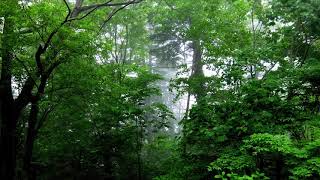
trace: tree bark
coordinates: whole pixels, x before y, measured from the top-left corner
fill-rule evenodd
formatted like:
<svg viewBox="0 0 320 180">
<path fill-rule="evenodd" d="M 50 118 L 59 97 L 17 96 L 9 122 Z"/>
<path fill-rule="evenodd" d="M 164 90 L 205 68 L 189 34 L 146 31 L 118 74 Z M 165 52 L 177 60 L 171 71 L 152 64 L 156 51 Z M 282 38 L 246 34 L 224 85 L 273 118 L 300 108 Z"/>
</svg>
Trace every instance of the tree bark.
<svg viewBox="0 0 320 180">
<path fill-rule="evenodd" d="M 0 93 L 0 157 L 0 179 L 10 180 L 14 179 L 15 172 L 16 158 L 16 128 L 17 120 L 19 116 L 20 112 L 16 110 L 12 92 L 11 80 L 12 76 L 12 64 L 13 56 L 11 52 L 14 46 L 14 35 L 13 18 L 16 5 L 17 1 L 7 1 L 6 4 L 11 9 L 7 8 L 2 12 L 4 12 L 3 16 L 5 20 L 5 25 L 4 23 L 2 42 L 5 42 L 5 46 L 4 43 L 1 50 L 1 56 L 2 60 L 1 65 Z"/>
<path fill-rule="evenodd" d="M 23 167 L 26 173 L 27 177 L 28 180 L 30 180 L 34 179 L 35 175 L 33 172 L 33 169 L 31 163 L 32 159 L 33 147 L 35 139 L 36 133 L 35 127 L 36 125 L 39 110 L 38 101 L 34 101 L 36 102 L 32 102 L 28 122 L 27 135 L 24 150 L 25 150 L 24 155 L 23 163 Z"/>
<path fill-rule="evenodd" d="M 14 110 L 12 101 L 10 101 L 5 97 L 0 99 L 0 106 L 1 122 L 0 153 L 0 179 L 3 179 L 10 180 L 14 179 L 16 160 L 16 126 L 18 114 Z"/>
<path fill-rule="evenodd" d="M 199 40 L 193 40 L 192 43 L 193 54 L 192 69 L 192 73 L 190 78 L 194 81 L 194 88 L 193 92 L 197 101 L 199 101 L 205 94 L 205 92 L 203 80 L 204 75 L 202 67 L 203 67 L 202 58 L 202 50 L 201 45 Z"/>
</svg>

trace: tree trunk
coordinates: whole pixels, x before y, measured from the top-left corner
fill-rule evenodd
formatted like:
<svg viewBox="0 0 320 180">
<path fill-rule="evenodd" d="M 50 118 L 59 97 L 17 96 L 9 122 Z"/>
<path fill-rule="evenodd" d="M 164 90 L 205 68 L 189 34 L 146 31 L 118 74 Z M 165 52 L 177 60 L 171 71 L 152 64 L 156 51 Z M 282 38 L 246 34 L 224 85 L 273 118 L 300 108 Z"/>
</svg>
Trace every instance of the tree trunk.
<svg viewBox="0 0 320 180">
<path fill-rule="evenodd" d="M 285 179 L 284 173 L 284 169 L 283 166 L 284 168 L 283 158 L 281 154 L 277 154 L 276 157 L 276 163 L 275 172 L 275 176 L 276 180 L 281 180 Z"/>
<path fill-rule="evenodd" d="M 1 127 L 0 148 L 0 179 L 9 180 L 14 180 L 16 161 L 16 131 L 17 115 L 14 110 L 12 102 L 5 100 L 8 98 L 6 97 L 3 98 L 3 94 L 1 93 L 0 105 L 1 123 Z"/>
<path fill-rule="evenodd" d="M 193 40 L 192 43 L 193 54 L 192 69 L 192 73 L 190 78 L 192 79 L 194 88 L 193 92 L 197 101 L 202 98 L 205 94 L 205 92 L 203 80 L 204 75 L 202 67 L 203 67 L 202 58 L 202 49 L 199 40 Z"/>
<path fill-rule="evenodd" d="M 3 16 L 5 20 L 3 31 L 2 42 L 1 56 L 2 60 L 1 65 L 0 92 L 0 179 L 7 180 L 13 180 L 15 175 L 16 153 L 16 128 L 17 120 L 19 116 L 19 111 L 15 107 L 12 91 L 11 81 L 12 77 L 12 63 L 13 57 L 11 53 L 14 45 L 14 39 L 15 39 L 13 31 L 14 27 L 13 26 L 14 22 L 12 17 L 14 16 L 15 8 L 17 5 L 17 1 L 10 0 L 3 2 L 8 6 L 1 12 L 4 12 L 0 16 Z"/>
<path fill-rule="evenodd" d="M 38 103 L 39 102 L 34 102 L 31 104 L 31 108 L 28 121 L 28 125 L 26 139 L 24 157 L 23 161 L 24 161 L 23 167 L 27 176 L 27 179 L 29 180 L 33 180 L 34 178 L 35 177 L 33 168 L 31 164 L 32 159 L 33 147 L 35 139 L 36 134 L 35 127 L 37 120 L 39 110 Z"/>
</svg>

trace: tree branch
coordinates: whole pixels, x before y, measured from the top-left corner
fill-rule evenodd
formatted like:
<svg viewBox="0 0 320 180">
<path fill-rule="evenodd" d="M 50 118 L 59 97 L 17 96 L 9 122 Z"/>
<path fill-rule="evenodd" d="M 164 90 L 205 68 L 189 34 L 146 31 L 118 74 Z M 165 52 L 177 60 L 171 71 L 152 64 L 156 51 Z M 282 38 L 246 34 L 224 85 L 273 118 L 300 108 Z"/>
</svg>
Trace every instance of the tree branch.
<svg viewBox="0 0 320 180">
<path fill-rule="evenodd" d="M 100 31 L 104 28 L 108 21 L 109 22 L 111 19 L 116 13 L 130 5 L 131 4 L 127 4 L 119 8 L 114 8 L 109 14 L 106 20 L 105 20 L 100 28 Z"/>
<path fill-rule="evenodd" d="M 68 12 L 67 16 L 66 17 L 65 21 L 69 18 L 72 12 L 69 5 L 66 0 L 63 0 L 66 6 L 67 6 Z"/>
<path fill-rule="evenodd" d="M 266 71 L 262 78 L 263 79 L 265 79 L 269 73 L 270 73 L 277 63 L 272 63 L 270 68 Z"/>
<path fill-rule="evenodd" d="M 139 3 L 143 0 L 132 0 L 124 2 L 112 3 L 111 4 L 112 0 L 110 0 L 104 3 L 91 5 L 85 6 L 80 9 L 80 13 L 91 9 L 95 9 L 96 7 L 96 9 L 104 7 L 113 7 L 127 5 L 138 3 Z"/>
<path fill-rule="evenodd" d="M 114 0 L 110 0 L 104 3 L 91 5 L 81 7 L 78 11 L 77 14 L 80 14 L 82 12 L 89 11 L 84 15 L 78 18 L 75 18 L 69 19 L 69 21 L 80 20 L 84 19 L 86 17 L 98 9 L 104 7 L 109 7 L 126 6 L 119 9 L 120 10 L 124 8 L 129 5 L 132 4 L 140 3 L 143 0 L 134 0 L 125 2 L 117 3 L 110 3 Z"/>
</svg>

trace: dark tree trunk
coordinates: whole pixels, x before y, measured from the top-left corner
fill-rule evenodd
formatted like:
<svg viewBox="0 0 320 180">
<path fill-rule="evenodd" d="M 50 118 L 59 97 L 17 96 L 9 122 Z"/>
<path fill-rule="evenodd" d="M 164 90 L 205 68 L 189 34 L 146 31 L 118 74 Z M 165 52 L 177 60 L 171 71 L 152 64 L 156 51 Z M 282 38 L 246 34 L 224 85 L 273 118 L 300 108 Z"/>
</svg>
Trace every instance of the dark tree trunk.
<svg viewBox="0 0 320 180">
<path fill-rule="evenodd" d="M 14 44 L 13 23 L 12 17 L 15 9 L 14 9 L 16 1 L 6 1 L 7 5 L 13 9 L 6 8 L 3 12 L 4 12 L 3 16 L 5 20 L 2 39 L 3 45 L 1 51 L 1 56 L 2 60 L 1 65 L 0 91 L 0 155 L 0 179 L 9 180 L 14 179 L 15 172 L 16 154 L 16 128 L 17 120 L 19 116 L 19 111 L 15 107 L 12 91 L 11 81 L 12 77 L 12 65 L 13 55 L 11 54 Z"/>
<path fill-rule="evenodd" d="M 202 67 L 203 66 L 202 61 L 202 49 L 200 43 L 200 41 L 199 40 L 195 40 L 192 42 L 193 56 L 193 62 L 192 67 L 193 75 L 198 76 L 203 76 L 203 72 Z"/>
<path fill-rule="evenodd" d="M 283 166 L 284 168 L 283 158 L 281 154 L 277 154 L 276 156 L 276 160 L 275 175 L 276 180 L 282 180 L 286 179 L 286 175 L 285 177 L 284 173 L 285 175 L 284 170 Z"/>
<path fill-rule="evenodd" d="M 0 148 L 0 179 L 9 180 L 10 180 L 14 179 L 16 162 L 16 131 L 17 115 L 18 113 L 14 111 L 13 104 L 12 102 L 6 100 L 7 98 L 3 96 L 0 100 L 1 127 Z"/>
<path fill-rule="evenodd" d="M 36 133 L 35 126 L 37 121 L 38 111 L 39 111 L 38 102 L 32 102 L 28 122 L 27 134 L 25 146 L 25 150 L 23 162 L 24 163 L 23 166 L 25 171 L 27 175 L 27 179 L 32 180 L 33 180 L 35 176 L 33 172 L 34 172 L 33 168 L 31 164 L 32 160 L 33 147 L 35 139 Z"/>
<path fill-rule="evenodd" d="M 199 101 L 205 94 L 205 92 L 203 80 L 204 75 L 202 67 L 203 67 L 202 58 L 202 50 L 201 45 L 199 40 L 193 40 L 192 43 L 193 54 L 192 69 L 192 73 L 190 78 L 192 79 L 194 88 L 193 93 L 194 94 L 197 101 Z"/>
</svg>

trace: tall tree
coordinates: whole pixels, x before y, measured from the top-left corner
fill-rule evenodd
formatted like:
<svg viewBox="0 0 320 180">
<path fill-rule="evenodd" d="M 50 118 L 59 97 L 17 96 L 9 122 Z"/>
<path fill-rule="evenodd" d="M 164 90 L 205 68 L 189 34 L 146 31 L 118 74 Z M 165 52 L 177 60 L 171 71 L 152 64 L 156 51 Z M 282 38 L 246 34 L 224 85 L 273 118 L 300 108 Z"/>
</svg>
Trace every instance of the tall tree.
<svg viewBox="0 0 320 180">
<path fill-rule="evenodd" d="M 30 26 L 22 27 L 17 24 L 26 18 L 21 15 L 24 7 L 26 8 L 23 1 L 19 4 L 17 0 L 12 1 L 2 1 L 1 17 L 4 17 L 4 28 L 2 38 L 2 45 L 1 58 L 2 64 L 1 68 L 0 95 L 1 132 L 0 143 L 1 150 L 0 175 L 1 179 L 13 179 L 15 175 L 16 149 L 16 141 L 17 135 L 16 130 L 18 121 L 22 110 L 30 103 L 32 104 L 30 116 L 30 120 L 28 128 L 34 128 L 34 122 L 37 112 L 37 104 L 39 100 L 44 94 L 47 83 L 52 73 L 68 56 L 68 52 L 61 52 L 56 41 L 64 41 L 59 35 L 63 30 L 70 29 L 74 22 L 81 21 L 98 10 L 104 8 L 112 8 L 106 17 L 106 21 L 110 20 L 116 13 L 131 4 L 137 3 L 141 1 L 129 1 L 117 2 L 109 1 L 93 4 L 86 4 L 81 0 L 76 1 L 75 5 L 72 10 L 67 1 L 64 1 L 65 7 L 67 11 L 59 11 L 62 13 L 67 12 L 64 17 L 59 16 L 53 24 L 56 27 L 50 27 L 48 31 L 42 34 L 38 28 Z M 30 67 L 34 69 L 33 74 L 27 74 L 23 85 L 19 94 L 14 98 L 12 85 L 13 71 L 13 63 L 17 58 L 19 52 L 19 48 L 24 46 L 16 41 L 22 38 L 21 30 L 31 28 L 33 34 L 39 33 L 40 38 L 37 46 L 30 47 L 34 53 L 33 57 L 35 66 Z M 48 22 L 41 18 L 34 21 L 42 26 Z M 31 142 L 30 138 L 33 138 L 32 129 L 29 131 L 27 142 Z M 47 5 L 48 1 L 44 1 L 40 4 Z M 26 2 L 28 6 L 31 3 L 37 4 L 37 2 Z M 61 7 L 62 2 L 55 2 Z M 49 8 L 48 13 L 53 10 Z M 31 4 L 29 8 L 34 8 Z M 28 143 L 29 146 L 33 143 Z M 30 155 L 30 152 L 25 153 Z M 31 19 L 34 17 L 28 17 Z"/>
</svg>

